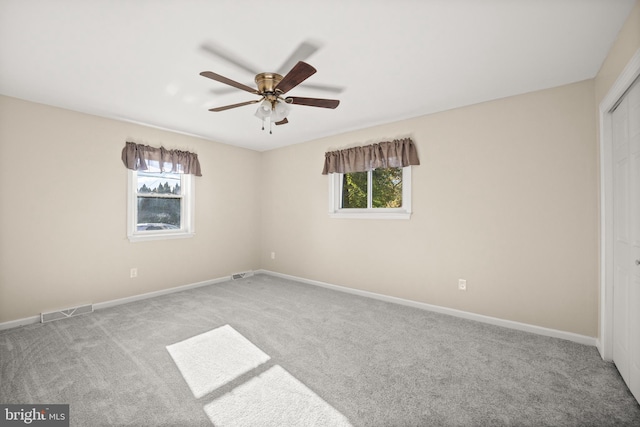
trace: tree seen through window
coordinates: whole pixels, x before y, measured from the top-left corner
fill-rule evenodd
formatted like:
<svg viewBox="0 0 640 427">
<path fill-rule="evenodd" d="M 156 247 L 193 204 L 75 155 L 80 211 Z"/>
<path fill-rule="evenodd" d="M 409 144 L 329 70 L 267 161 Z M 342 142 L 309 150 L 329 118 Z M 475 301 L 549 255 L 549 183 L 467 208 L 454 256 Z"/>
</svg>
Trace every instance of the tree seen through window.
<svg viewBox="0 0 640 427">
<path fill-rule="evenodd" d="M 365 209 L 370 208 L 402 208 L 402 181 L 403 173 L 402 168 L 381 168 L 366 172 L 356 172 L 343 174 L 342 192 L 342 209 L 351 208 Z M 369 186 L 371 186 L 371 195 L 369 196 Z"/>
</svg>

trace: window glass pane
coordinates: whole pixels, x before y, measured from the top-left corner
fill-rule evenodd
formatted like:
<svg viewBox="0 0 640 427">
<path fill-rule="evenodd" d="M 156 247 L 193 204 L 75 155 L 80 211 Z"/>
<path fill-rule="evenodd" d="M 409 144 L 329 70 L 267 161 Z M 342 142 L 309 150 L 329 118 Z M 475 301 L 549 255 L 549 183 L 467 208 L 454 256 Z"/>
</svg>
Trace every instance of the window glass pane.
<svg viewBox="0 0 640 427">
<path fill-rule="evenodd" d="M 181 195 L 181 175 L 173 173 L 158 173 L 138 172 L 137 189 L 138 193 L 145 193 L 168 194 Z"/>
<path fill-rule="evenodd" d="M 367 208 L 367 190 L 368 172 L 355 172 L 353 173 L 347 173 L 343 175 L 342 200 L 342 208 Z"/>
<path fill-rule="evenodd" d="M 402 168 L 386 168 L 384 169 L 374 169 L 372 175 L 372 208 L 402 208 L 402 179 L 403 175 Z"/>
<path fill-rule="evenodd" d="M 179 229 L 181 225 L 181 203 L 182 199 L 176 198 L 138 197 L 137 200 L 138 209 L 137 228 L 138 231 L 150 230 L 158 230 Z"/>
</svg>

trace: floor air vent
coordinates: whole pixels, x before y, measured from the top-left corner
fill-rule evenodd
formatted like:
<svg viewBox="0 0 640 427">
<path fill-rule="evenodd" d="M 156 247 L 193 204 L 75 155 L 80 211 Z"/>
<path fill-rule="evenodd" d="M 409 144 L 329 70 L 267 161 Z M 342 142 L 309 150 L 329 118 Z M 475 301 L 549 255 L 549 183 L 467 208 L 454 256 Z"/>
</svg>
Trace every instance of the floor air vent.
<svg viewBox="0 0 640 427">
<path fill-rule="evenodd" d="M 93 312 L 93 308 L 92 304 L 85 305 L 52 312 L 41 313 L 41 322 L 43 323 L 75 316 L 79 315 Z"/>
<path fill-rule="evenodd" d="M 253 272 L 251 271 L 247 271 L 249 272 L 245 272 L 235 273 L 231 275 L 231 279 L 234 280 L 242 279 L 243 278 L 253 276 Z"/>
</svg>

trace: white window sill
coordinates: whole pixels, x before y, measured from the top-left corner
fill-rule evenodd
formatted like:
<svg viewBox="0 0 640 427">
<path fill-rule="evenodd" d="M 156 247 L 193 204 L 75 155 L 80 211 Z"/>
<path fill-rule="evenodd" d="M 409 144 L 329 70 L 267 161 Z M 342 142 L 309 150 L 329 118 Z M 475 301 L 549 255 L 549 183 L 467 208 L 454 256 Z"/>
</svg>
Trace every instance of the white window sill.
<svg viewBox="0 0 640 427">
<path fill-rule="evenodd" d="M 356 212 L 350 212 L 342 210 L 337 212 L 330 212 L 329 215 L 332 218 L 355 219 L 374 219 L 397 220 L 409 220 L 411 216 L 411 212 L 402 211 L 398 212 L 386 212 L 364 211 L 360 210 Z"/>
<path fill-rule="evenodd" d="M 178 232 L 176 233 L 150 233 L 130 235 L 129 234 L 128 238 L 130 242 L 154 241 L 163 240 L 176 239 L 189 238 L 194 237 L 195 233 L 183 232 Z"/>
</svg>

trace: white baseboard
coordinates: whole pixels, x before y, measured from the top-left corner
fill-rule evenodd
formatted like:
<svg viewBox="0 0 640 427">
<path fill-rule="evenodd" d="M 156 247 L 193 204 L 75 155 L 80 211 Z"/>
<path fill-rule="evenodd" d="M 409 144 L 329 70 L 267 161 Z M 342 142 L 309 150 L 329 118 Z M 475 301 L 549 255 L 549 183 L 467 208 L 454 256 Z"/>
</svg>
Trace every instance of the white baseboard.
<svg viewBox="0 0 640 427">
<path fill-rule="evenodd" d="M 371 298 L 421 309 L 466 319 L 508 328 L 566 340 L 590 346 L 596 346 L 597 342 L 596 338 L 573 333 L 518 322 L 487 316 L 420 302 L 370 292 L 303 278 L 275 272 L 267 270 L 256 270 L 255 274 L 264 274 L 296 281 L 308 284 L 327 288 L 343 292 Z"/>
<path fill-rule="evenodd" d="M 421 309 L 471 320 L 508 328 L 566 340 L 590 346 L 597 346 L 598 342 L 596 338 L 558 330 L 477 314 L 449 308 L 356 289 L 346 287 L 266 270 L 256 270 L 253 274 L 264 274 L 287 279 L 344 292 Z M 231 276 L 219 278 L 132 296 L 94 304 L 93 308 L 97 310 L 159 296 L 224 282 L 231 280 Z M 0 330 L 3 330 L 40 322 L 40 315 L 0 323 Z"/>
<path fill-rule="evenodd" d="M 94 310 L 102 309 L 141 300 L 182 291 L 229 281 L 231 280 L 231 276 L 224 277 L 185 285 L 137 295 L 93 304 Z M 36 323 L 40 323 L 41 319 L 40 315 L 30 317 L 1 323 L 0 324 L 0 330 L 4 330 Z"/>
<path fill-rule="evenodd" d="M 102 309 L 111 307 L 132 302 L 146 299 L 169 294 L 183 291 L 200 287 L 207 286 L 232 280 L 230 275 L 227 277 L 219 278 L 171 288 L 132 296 L 108 301 L 94 304 L 94 309 Z"/>
<path fill-rule="evenodd" d="M 10 329 L 35 323 L 39 323 L 41 319 L 41 315 L 36 315 L 38 316 L 33 316 L 26 318 L 19 319 L 0 323 L 0 330 Z"/>
</svg>

